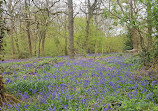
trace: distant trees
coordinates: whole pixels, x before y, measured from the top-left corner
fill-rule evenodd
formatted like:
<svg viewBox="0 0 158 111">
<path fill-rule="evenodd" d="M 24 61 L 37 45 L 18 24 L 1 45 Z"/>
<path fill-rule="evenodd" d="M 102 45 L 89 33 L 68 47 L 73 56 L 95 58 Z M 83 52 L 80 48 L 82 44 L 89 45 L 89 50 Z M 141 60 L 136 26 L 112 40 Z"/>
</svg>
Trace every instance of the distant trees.
<svg viewBox="0 0 158 111">
<path fill-rule="evenodd" d="M 14 14 L 16 4 L 13 4 L 13 0 L 9 0 L 7 4 L 6 3 L 8 11 L 10 19 L 10 35 L 9 33 L 11 40 L 11 50 L 12 48 L 11 53 L 13 58 L 14 58 L 15 52 L 14 39 L 14 30 L 15 26 L 14 28 L 15 21 L 14 23 L 15 18 L 14 20 L 15 17 Z M 16 1 L 15 0 L 15 2 L 16 2 Z"/>
<path fill-rule="evenodd" d="M 75 56 L 75 54 L 81 54 L 85 56 L 89 53 L 95 53 L 95 57 L 98 53 L 102 53 L 109 52 L 107 53 L 122 51 L 124 43 L 123 43 L 127 38 L 123 41 L 124 35 L 128 36 L 128 44 L 126 41 L 126 46 L 132 45 L 123 49 L 134 49 L 135 53 L 141 52 L 140 54 L 143 59 L 144 63 L 151 63 L 157 60 L 157 37 L 158 29 L 157 25 L 158 21 L 157 1 L 151 0 L 111 0 L 107 1 L 103 0 L 90 0 L 80 1 L 80 8 L 74 8 L 76 1 L 70 0 L 8 0 L 4 6 L 6 11 L 3 15 L 7 26 L 10 27 L 10 33 L 6 34 L 6 38 L 4 40 L 7 44 L 4 48 L 7 55 L 12 55 L 13 59 L 22 56 L 21 58 L 29 57 L 38 55 L 38 57 L 51 56 L 68 55 L 72 60 Z M 119 28 L 122 28 L 124 34 L 119 33 Z M 116 42 L 121 49 L 114 47 Z M 107 38 L 112 37 L 114 38 Z"/>
<path fill-rule="evenodd" d="M 32 0 L 36 7 L 37 8 L 35 16 L 36 20 L 37 27 L 38 33 L 39 42 L 38 47 L 38 57 L 40 57 L 40 53 L 41 51 L 43 58 L 45 55 L 45 44 L 47 32 L 49 25 L 54 21 L 52 21 L 54 16 L 62 12 L 55 9 L 56 5 L 57 4 L 61 1 L 60 0 L 50 1 L 51 0 L 46 0 L 42 2 L 40 2 L 40 1 L 36 3 L 34 0 Z M 42 5 L 40 6 L 36 5 L 38 4 Z M 51 11 L 54 10 L 53 12 Z M 42 48 L 41 46 L 42 44 Z"/>
</svg>

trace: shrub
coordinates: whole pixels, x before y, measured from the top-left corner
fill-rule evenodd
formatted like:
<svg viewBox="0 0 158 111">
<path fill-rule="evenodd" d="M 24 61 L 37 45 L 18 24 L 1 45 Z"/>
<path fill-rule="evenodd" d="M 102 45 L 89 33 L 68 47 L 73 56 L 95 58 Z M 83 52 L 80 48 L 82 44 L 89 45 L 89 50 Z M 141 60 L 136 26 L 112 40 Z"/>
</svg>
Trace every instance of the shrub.
<svg viewBox="0 0 158 111">
<path fill-rule="evenodd" d="M 24 59 L 29 57 L 29 53 L 25 51 L 23 51 L 19 53 L 18 58 L 19 59 Z"/>
</svg>

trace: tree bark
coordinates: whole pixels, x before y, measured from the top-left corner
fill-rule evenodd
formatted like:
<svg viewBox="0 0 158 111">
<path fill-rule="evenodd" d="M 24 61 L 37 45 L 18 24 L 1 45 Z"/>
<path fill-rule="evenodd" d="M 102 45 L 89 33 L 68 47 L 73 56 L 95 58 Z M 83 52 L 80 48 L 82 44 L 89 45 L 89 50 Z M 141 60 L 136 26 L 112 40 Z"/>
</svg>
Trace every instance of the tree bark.
<svg viewBox="0 0 158 111">
<path fill-rule="evenodd" d="M 45 49 L 44 51 L 45 45 L 45 41 L 46 35 L 46 31 L 43 31 L 42 36 L 42 51 L 41 49 L 42 53 L 42 57 L 46 56 L 45 55 Z"/>
<path fill-rule="evenodd" d="M 40 54 L 42 53 L 40 51 L 42 51 L 40 50 L 41 48 L 40 46 L 41 46 L 42 37 L 41 37 L 41 34 L 39 35 L 39 43 L 38 43 L 38 58 L 40 58 Z M 41 33 L 41 32 L 40 32 Z"/>
<path fill-rule="evenodd" d="M 148 49 L 151 50 L 152 44 L 152 17 L 151 19 L 152 15 L 151 6 L 152 8 L 151 3 L 152 0 L 148 0 L 147 7 L 147 18 L 148 32 Z"/>
<path fill-rule="evenodd" d="M 69 11 L 68 15 L 69 27 L 69 57 L 70 59 L 74 59 L 74 54 L 75 56 L 74 51 L 74 24 L 73 11 L 73 4 L 72 0 L 68 0 L 68 13 Z"/>
<path fill-rule="evenodd" d="M 14 27 L 14 31 L 16 34 L 15 42 L 18 54 L 20 53 L 19 44 L 18 36 L 17 31 Z"/>
<path fill-rule="evenodd" d="M 68 41 L 66 35 L 65 37 L 65 55 L 68 55 L 67 45 Z"/>
<path fill-rule="evenodd" d="M 30 56 L 31 58 L 32 56 L 32 44 L 31 40 L 30 27 L 31 23 L 30 25 L 30 21 L 26 21 L 26 30 L 28 41 L 29 48 Z M 28 15 L 29 11 L 30 0 L 28 5 L 27 0 L 25 0 L 25 10 L 27 11 L 25 16 L 27 17 L 25 18 L 29 18 L 29 13 Z"/>
<path fill-rule="evenodd" d="M 68 41 L 67 32 L 67 28 L 66 23 L 64 23 L 64 27 L 65 33 L 64 31 L 65 44 L 65 55 L 68 55 Z M 65 20 L 66 22 L 66 18 L 65 16 Z"/>
<path fill-rule="evenodd" d="M 11 43 L 11 50 L 12 58 L 14 59 L 15 50 L 14 45 L 14 36 L 13 35 L 14 23 L 13 19 L 11 19 L 11 24 L 10 31 Z"/>
<path fill-rule="evenodd" d="M 1 55 L 2 51 L 2 47 L 3 45 L 2 46 L 3 40 L 3 32 L 4 34 L 3 29 L 3 21 L 4 20 L 0 19 L 0 54 Z M 4 11 L 0 10 L 0 17 L 2 17 L 2 12 Z M 2 3 L 0 3 L 0 7 L 2 10 L 2 5 L 1 7 Z M 1 56 L 0 56 L 0 60 L 1 60 Z"/>
<path fill-rule="evenodd" d="M 89 37 L 90 23 L 94 13 L 95 9 L 97 5 L 98 0 L 95 0 L 93 4 L 91 6 L 90 0 L 88 0 L 88 6 L 87 4 L 88 10 L 88 15 L 86 23 L 86 27 L 85 34 L 86 32 L 85 37 L 84 45 L 85 51 L 84 50 L 84 55 L 85 57 L 88 51 L 88 45 Z"/>
<path fill-rule="evenodd" d="M 134 53 L 137 54 L 138 52 L 138 48 L 137 35 L 137 30 L 135 26 L 134 27 L 135 23 L 133 16 L 134 13 L 133 10 L 134 12 L 133 3 L 132 1 L 134 0 L 130 0 L 129 4 L 130 6 L 130 19 L 131 21 L 129 22 L 132 22 L 132 26 L 133 25 L 131 30 L 132 34 L 132 38 Z"/>
<path fill-rule="evenodd" d="M 95 48 L 95 52 L 94 59 L 97 57 L 98 53 L 98 40 L 96 38 Z"/>
<path fill-rule="evenodd" d="M 84 52 L 84 56 L 86 56 L 88 49 L 88 45 L 89 37 L 90 23 L 91 17 L 92 19 L 91 15 L 88 15 L 88 18 L 86 22 L 86 31 L 84 45 L 85 51 Z"/>
<path fill-rule="evenodd" d="M 136 28 L 133 27 L 132 30 L 132 39 L 134 52 L 136 55 L 138 52 L 138 47 L 137 36 L 137 32 Z"/>
<path fill-rule="evenodd" d="M 30 22 L 28 21 L 26 26 L 26 30 L 28 39 L 28 43 L 29 47 L 30 57 L 32 57 L 32 44 L 31 40 L 30 27 Z"/>
<path fill-rule="evenodd" d="M 8 10 L 11 20 L 10 18 L 11 21 L 10 30 L 11 44 L 11 53 L 13 59 L 14 57 L 15 52 L 14 43 L 14 38 L 13 33 L 14 25 L 13 12 L 12 4 L 12 0 L 9 0 L 8 5 Z"/>
</svg>

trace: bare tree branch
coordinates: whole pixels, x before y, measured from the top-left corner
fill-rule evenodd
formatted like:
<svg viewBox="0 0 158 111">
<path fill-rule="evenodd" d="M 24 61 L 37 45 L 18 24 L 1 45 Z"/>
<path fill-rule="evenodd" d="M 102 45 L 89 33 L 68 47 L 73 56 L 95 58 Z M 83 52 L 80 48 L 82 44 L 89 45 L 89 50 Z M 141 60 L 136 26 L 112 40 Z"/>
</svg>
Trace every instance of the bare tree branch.
<svg viewBox="0 0 158 111">
<path fill-rule="evenodd" d="M 56 1 L 49 7 L 49 8 L 53 7 L 56 3 L 60 2 L 60 0 Z"/>
<path fill-rule="evenodd" d="M 76 14 L 75 13 L 73 18 L 75 18 L 79 13 L 78 11 Z"/>
<path fill-rule="evenodd" d="M 125 14 L 122 6 L 120 2 L 120 0 L 117 0 L 117 2 L 123 14 Z"/>
</svg>

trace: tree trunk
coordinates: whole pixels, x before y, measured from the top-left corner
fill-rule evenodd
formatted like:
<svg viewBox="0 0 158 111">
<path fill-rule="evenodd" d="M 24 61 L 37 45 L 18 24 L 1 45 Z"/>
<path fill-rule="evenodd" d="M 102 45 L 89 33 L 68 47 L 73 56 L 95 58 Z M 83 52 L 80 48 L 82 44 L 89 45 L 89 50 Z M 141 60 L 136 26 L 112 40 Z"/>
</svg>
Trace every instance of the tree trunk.
<svg viewBox="0 0 158 111">
<path fill-rule="evenodd" d="M 40 58 L 40 48 L 42 39 L 41 35 L 39 35 L 39 39 L 38 50 L 38 58 Z"/>
<path fill-rule="evenodd" d="M 66 35 L 65 37 L 65 55 L 68 55 L 67 45 L 68 41 Z"/>
<path fill-rule="evenodd" d="M 132 32 L 132 39 L 134 52 L 136 55 L 138 52 L 138 48 L 137 35 L 137 31 L 135 25 L 134 27 L 135 23 L 133 15 L 134 14 L 133 10 L 134 12 L 133 4 L 132 0 L 130 0 L 129 4 L 130 2 L 130 19 L 133 25 L 131 30 Z"/>
<path fill-rule="evenodd" d="M 95 52 L 94 59 L 97 57 L 98 53 L 98 40 L 96 38 L 95 48 Z"/>
<path fill-rule="evenodd" d="M 32 57 L 32 45 L 31 40 L 30 27 L 30 23 L 31 22 L 27 21 L 26 30 L 28 39 L 28 43 L 29 47 L 30 57 Z"/>
<path fill-rule="evenodd" d="M 12 58 L 14 59 L 15 50 L 14 45 L 14 36 L 13 35 L 14 23 L 13 19 L 11 19 L 11 24 L 10 31 L 11 43 L 11 50 Z"/>
<path fill-rule="evenodd" d="M 37 33 L 38 32 L 34 31 L 35 40 L 33 41 L 35 41 L 34 46 L 34 55 L 37 56 L 37 45 L 38 40 L 37 36 L 38 38 Z"/>
<path fill-rule="evenodd" d="M 85 57 L 88 51 L 88 47 L 89 37 L 90 23 L 93 16 L 94 12 L 96 9 L 97 4 L 98 0 L 94 0 L 93 4 L 90 3 L 90 0 L 88 0 L 88 5 L 87 3 L 88 11 L 88 17 L 86 23 L 86 31 L 84 45 L 85 51 L 84 54 Z"/>
<path fill-rule="evenodd" d="M 27 20 L 26 23 L 26 30 L 28 41 L 29 48 L 30 56 L 31 58 L 32 56 L 32 45 L 31 40 L 30 27 L 30 21 Z M 29 18 L 29 15 L 30 11 L 29 13 L 30 0 L 26 1 L 28 0 L 25 0 L 25 7 L 26 15 L 25 13 L 26 18 Z"/>
<path fill-rule="evenodd" d="M 1 55 L 3 55 L 4 58 L 4 55 L 2 52 L 3 52 L 3 45 L 4 31 L 4 21 L 1 19 L 0 20 L 0 60 L 4 61 L 3 60 L 5 59 L 2 59 Z M 0 16 L 2 19 L 3 14 L 2 16 L 3 9 L 2 11 L 2 5 L 1 7 L 2 4 L 1 2 L 0 4 L 0 8 L 1 8 L 0 12 Z M 1 66 L 0 68 L 0 75 L 1 73 Z"/>
<path fill-rule="evenodd" d="M 15 42 L 18 54 L 20 53 L 19 45 L 18 34 L 17 33 L 17 29 L 16 31 L 14 27 L 14 32 L 15 30 L 16 34 Z"/>
<path fill-rule="evenodd" d="M 18 41 L 18 37 L 16 37 L 15 42 L 16 42 L 16 46 L 18 54 L 20 53 L 19 45 Z"/>
<path fill-rule="evenodd" d="M 46 56 L 45 55 L 45 49 L 44 51 L 45 44 L 46 32 L 47 31 L 43 31 L 42 36 L 43 34 L 42 39 L 42 51 L 41 49 L 42 53 L 42 57 Z"/>
<path fill-rule="evenodd" d="M 152 46 L 152 15 L 151 6 L 152 8 L 151 4 L 152 0 L 148 0 L 147 7 L 147 15 L 148 13 L 147 18 L 148 32 L 148 49 L 151 50 Z"/>
<path fill-rule="evenodd" d="M 136 55 L 138 52 L 138 47 L 137 36 L 137 32 L 136 28 L 132 28 L 132 39 L 134 52 Z"/>
<path fill-rule="evenodd" d="M 85 51 L 84 52 L 84 56 L 86 56 L 88 49 L 88 45 L 89 37 L 89 33 L 90 25 L 91 15 L 88 15 L 88 18 L 86 22 L 86 31 L 84 45 Z"/>
<path fill-rule="evenodd" d="M 145 44 L 144 46 L 145 42 L 144 44 L 144 39 L 139 28 L 136 30 L 138 30 L 139 36 L 140 40 L 139 38 L 140 42 L 140 46 L 143 52 L 145 51 Z"/>
<path fill-rule="evenodd" d="M 65 44 L 65 55 L 68 55 L 68 38 L 66 33 L 67 31 L 66 23 L 65 23 L 64 27 L 65 33 L 64 31 Z M 66 22 L 66 17 L 65 20 Z"/>
<path fill-rule="evenodd" d="M 69 11 L 68 15 L 69 27 L 69 57 L 70 59 L 74 59 L 74 54 L 75 56 L 74 51 L 74 24 L 73 11 L 73 4 L 72 0 L 68 0 L 68 13 Z"/>
</svg>

